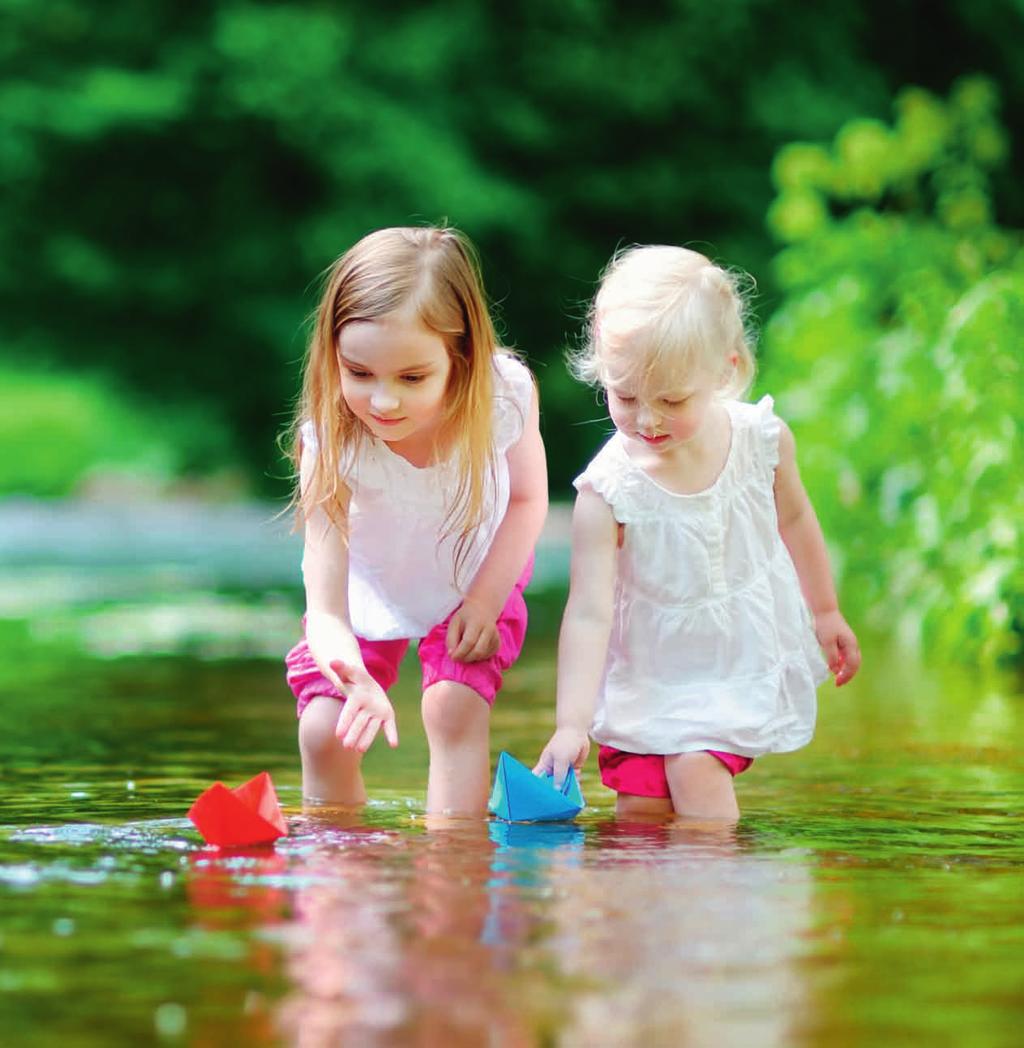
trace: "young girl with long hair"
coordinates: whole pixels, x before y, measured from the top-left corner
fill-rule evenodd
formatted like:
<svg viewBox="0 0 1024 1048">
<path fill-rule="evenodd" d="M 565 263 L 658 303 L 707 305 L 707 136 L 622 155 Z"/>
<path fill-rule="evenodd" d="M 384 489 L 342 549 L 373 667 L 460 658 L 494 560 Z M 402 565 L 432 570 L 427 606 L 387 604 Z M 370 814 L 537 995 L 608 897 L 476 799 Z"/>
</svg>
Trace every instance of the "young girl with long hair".
<svg viewBox="0 0 1024 1048">
<path fill-rule="evenodd" d="M 304 797 L 315 801 L 356 806 L 367 799 L 359 764 L 379 730 L 393 747 L 399 743 L 395 714 L 387 695 L 410 639 L 416 638 L 423 672 L 422 715 L 430 748 L 427 811 L 483 814 L 489 774 L 489 713 L 505 672 L 520 654 L 527 616 L 522 594 L 547 506 L 545 455 L 539 432 L 537 396 L 531 374 L 515 356 L 498 346 L 470 244 L 457 230 L 431 227 L 378 229 L 355 244 L 330 268 L 310 342 L 294 432 L 298 511 L 304 527 L 305 637 L 287 656 L 287 678 L 297 700 Z"/>
</svg>

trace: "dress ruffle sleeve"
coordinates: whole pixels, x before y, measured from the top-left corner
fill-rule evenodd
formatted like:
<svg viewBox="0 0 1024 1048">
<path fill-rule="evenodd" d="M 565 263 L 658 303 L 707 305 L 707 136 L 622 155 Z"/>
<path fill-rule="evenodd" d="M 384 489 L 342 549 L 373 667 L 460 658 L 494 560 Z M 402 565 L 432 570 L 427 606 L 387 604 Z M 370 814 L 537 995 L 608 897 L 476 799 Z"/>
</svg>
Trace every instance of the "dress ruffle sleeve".
<svg viewBox="0 0 1024 1048">
<path fill-rule="evenodd" d="M 621 467 L 616 461 L 614 436 L 598 453 L 582 473 L 574 479 L 573 484 L 577 491 L 588 489 L 592 490 L 608 504 L 616 520 L 623 522 L 628 515 L 628 494 L 624 489 L 623 475 Z"/>
<path fill-rule="evenodd" d="M 358 448 L 346 447 L 341 448 L 338 469 L 339 474 L 346 478 L 349 488 L 353 487 L 357 471 L 362 475 L 366 473 L 368 464 L 373 455 L 371 438 L 361 442 Z M 304 450 L 308 449 L 314 455 L 319 454 L 320 448 L 319 433 L 313 421 L 308 419 L 301 424 L 299 432 Z"/>
<path fill-rule="evenodd" d="M 765 395 L 755 404 L 757 425 L 764 462 L 768 471 L 773 472 L 779 463 L 779 443 L 781 431 L 781 421 L 774 411 L 774 399 L 769 395 Z"/>
<path fill-rule="evenodd" d="M 507 353 L 499 353 L 494 357 L 495 376 L 494 440 L 496 452 L 505 452 L 519 441 L 523 434 L 526 420 L 531 409 L 534 392 L 534 385 L 531 373 L 519 359 Z"/>
</svg>

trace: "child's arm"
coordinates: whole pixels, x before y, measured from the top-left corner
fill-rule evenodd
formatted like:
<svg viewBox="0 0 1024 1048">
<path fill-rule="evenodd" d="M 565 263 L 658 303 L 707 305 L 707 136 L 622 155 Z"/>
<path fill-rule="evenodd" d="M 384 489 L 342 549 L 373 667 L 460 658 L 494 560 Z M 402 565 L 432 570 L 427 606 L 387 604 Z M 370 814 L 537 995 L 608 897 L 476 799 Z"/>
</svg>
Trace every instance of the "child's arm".
<svg viewBox="0 0 1024 1048">
<path fill-rule="evenodd" d="M 305 526 L 305 542 L 302 566 L 306 595 L 306 639 L 310 652 L 324 676 L 344 694 L 346 699 L 336 727 L 336 734 L 344 747 L 365 753 L 381 727 L 391 747 L 397 746 L 398 738 L 394 710 L 386 695 L 365 669 L 357 641 L 350 625 L 348 605 L 348 550 L 346 536 L 321 508 L 308 515 Z M 301 459 L 300 481 L 305 489 L 314 467 L 314 454 L 306 448 Z M 339 510 L 346 516 L 351 494 L 345 487 L 339 498 Z"/>
<path fill-rule="evenodd" d="M 596 698 L 604 672 L 607 648 L 613 619 L 618 525 L 607 503 L 592 490 L 585 488 L 578 495 L 573 514 L 570 589 L 559 637 L 557 679 L 556 731 L 545 747 L 534 770 L 538 773 L 553 772 L 556 784 L 561 784 L 570 765 L 579 770 L 589 753 L 588 731 L 591 725 Z"/>
<path fill-rule="evenodd" d="M 546 516 L 548 505 L 546 459 L 539 428 L 539 411 L 536 390 L 521 438 L 507 453 L 510 489 L 508 508 L 494 538 L 490 549 L 467 592 L 462 604 L 450 620 L 447 641 L 450 657 L 457 661 L 472 662 L 488 658 L 498 650 L 500 643 L 496 623 L 537 541 Z"/>
<path fill-rule="evenodd" d="M 804 596 L 814 618 L 816 635 L 838 686 L 844 684 L 855 675 L 860 665 L 861 657 L 856 637 L 840 612 L 824 539 L 818 520 L 802 483 L 796 461 L 795 440 L 786 423 L 781 423 L 779 446 L 779 462 L 776 470 L 774 488 L 780 534 L 794 563 Z"/>
</svg>

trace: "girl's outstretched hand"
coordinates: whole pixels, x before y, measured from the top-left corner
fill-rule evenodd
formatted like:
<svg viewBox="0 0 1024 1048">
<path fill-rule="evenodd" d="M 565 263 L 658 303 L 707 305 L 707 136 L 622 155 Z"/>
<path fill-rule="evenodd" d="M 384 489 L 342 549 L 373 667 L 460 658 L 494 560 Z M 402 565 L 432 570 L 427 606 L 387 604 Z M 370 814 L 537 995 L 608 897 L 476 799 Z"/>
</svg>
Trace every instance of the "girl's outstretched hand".
<svg viewBox="0 0 1024 1048">
<path fill-rule="evenodd" d="M 340 660 L 330 662 L 331 669 L 337 677 L 345 697 L 345 702 L 334 732 L 344 748 L 365 752 L 373 741 L 379 730 L 383 729 L 385 737 L 392 748 L 398 746 L 398 735 L 394 709 L 383 690 L 364 668 L 346 663 Z"/>
<path fill-rule="evenodd" d="M 533 772 L 538 775 L 553 774 L 555 787 L 561 788 L 570 766 L 579 772 L 589 753 L 590 741 L 586 732 L 571 728 L 558 728 L 542 752 Z"/>
<path fill-rule="evenodd" d="M 840 612 L 837 610 L 817 616 L 815 620 L 815 629 L 817 640 L 823 651 L 829 670 L 834 674 L 836 686 L 841 686 L 853 678 L 859 669 L 861 662 L 861 655 L 856 636 Z"/>
<path fill-rule="evenodd" d="M 446 645 L 450 659 L 459 662 L 474 662 L 487 659 L 497 653 L 500 647 L 500 638 L 497 628 L 495 618 L 470 599 L 466 599 L 451 617 L 446 636 Z"/>
</svg>

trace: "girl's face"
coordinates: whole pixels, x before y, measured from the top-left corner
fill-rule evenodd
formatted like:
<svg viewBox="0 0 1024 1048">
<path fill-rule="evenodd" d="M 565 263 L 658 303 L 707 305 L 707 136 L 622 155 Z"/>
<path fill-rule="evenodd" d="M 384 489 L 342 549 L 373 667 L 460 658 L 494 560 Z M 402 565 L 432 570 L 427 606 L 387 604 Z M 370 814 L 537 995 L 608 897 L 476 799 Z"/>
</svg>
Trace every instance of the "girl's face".
<svg viewBox="0 0 1024 1048">
<path fill-rule="evenodd" d="M 681 375 L 655 371 L 644 377 L 631 374 L 613 359 L 607 363 L 605 385 L 610 415 L 616 427 L 625 437 L 657 452 L 669 452 L 688 444 L 700 436 L 717 393 L 722 387 L 721 376 L 702 371 Z"/>
<path fill-rule="evenodd" d="M 348 407 L 373 435 L 386 442 L 399 454 L 407 452 L 418 454 L 432 444 L 442 419 L 451 363 L 444 340 L 414 317 L 396 313 L 371 321 L 355 321 L 342 326 L 338 341 L 342 394 Z"/>
</svg>

